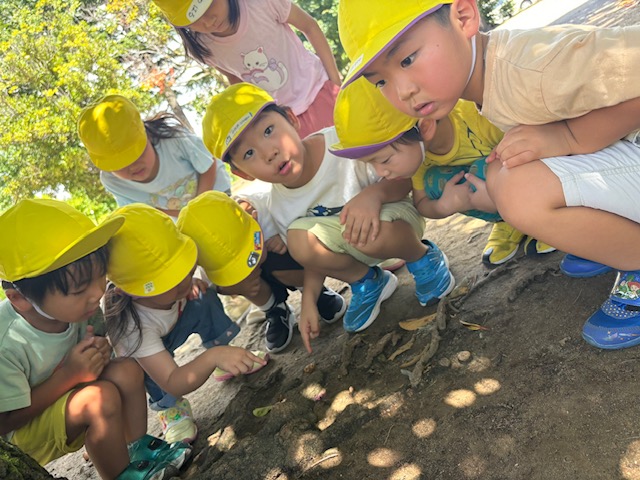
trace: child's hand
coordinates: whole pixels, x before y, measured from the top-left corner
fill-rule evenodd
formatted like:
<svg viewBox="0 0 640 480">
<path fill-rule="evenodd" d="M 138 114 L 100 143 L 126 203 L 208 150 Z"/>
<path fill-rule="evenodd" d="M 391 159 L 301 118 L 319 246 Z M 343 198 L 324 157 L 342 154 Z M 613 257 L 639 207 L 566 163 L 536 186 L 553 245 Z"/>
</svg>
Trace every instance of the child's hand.
<svg viewBox="0 0 640 480">
<path fill-rule="evenodd" d="M 379 199 L 374 195 L 368 195 L 366 189 L 345 204 L 340 214 L 340 222 L 344 227 L 343 238 L 352 245 L 362 247 L 368 243 L 375 241 L 379 233 L 380 227 L 380 212 L 382 205 Z"/>
<path fill-rule="evenodd" d="M 65 359 L 61 368 L 65 370 L 66 374 L 73 379 L 77 384 L 91 382 L 95 381 L 100 375 L 106 365 L 103 355 L 100 350 L 96 347 L 95 342 L 97 337 L 91 336 L 85 336 L 85 338 L 73 347 Z"/>
<path fill-rule="evenodd" d="M 192 280 L 192 286 L 190 291 L 187 297 L 188 300 L 194 300 L 200 298 L 201 295 L 205 293 L 208 287 L 208 283 L 201 279 L 193 277 Z"/>
<path fill-rule="evenodd" d="M 502 140 L 487 158 L 487 163 L 496 160 L 500 161 L 506 168 L 510 168 L 543 158 L 572 154 L 570 140 L 571 134 L 565 122 L 556 122 L 550 124 L 534 126 L 517 126 L 506 132 Z"/>
<path fill-rule="evenodd" d="M 486 186 L 486 182 L 478 177 L 468 172 L 465 177 L 469 185 L 473 185 L 475 187 L 475 191 L 470 189 L 469 196 L 471 203 L 471 208 L 492 213 L 498 212 L 495 204 L 489 195 Z"/>
<path fill-rule="evenodd" d="M 219 346 L 217 347 L 213 347 L 215 352 L 217 353 L 216 360 L 216 366 L 236 376 L 249 372 L 253 367 L 255 362 L 265 366 L 268 361 L 258 357 L 249 351 L 239 347 L 231 346 Z"/>
<path fill-rule="evenodd" d="M 305 347 L 309 353 L 312 353 L 311 340 L 317 338 L 320 332 L 319 319 L 319 313 L 316 305 L 310 302 L 309 305 L 302 305 L 300 315 L 298 328 L 301 334 L 302 340 Z"/>
<path fill-rule="evenodd" d="M 265 241 L 264 246 L 267 251 L 282 255 L 287 252 L 287 247 L 285 243 L 280 236 L 277 234 Z"/>
<path fill-rule="evenodd" d="M 246 200 L 238 200 L 237 202 L 243 210 L 249 214 L 250 215 L 256 220 L 258 219 L 258 213 L 254 206 Z"/>
<path fill-rule="evenodd" d="M 85 339 L 89 339 L 93 338 L 93 344 L 95 348 L 99 351 L 103 358 L 106 366 L 111 360 L 112 348 L 106 337 L 99 336 L 95 336 L 94 329 L 93 325 L 88 325 L 87 330 L 85 334 Z"/>
<path fill-rule="evenodd" d="M 443 218 L 454 213 L 465 212 L 471 208 L 471 201 L 469 196 L 471 183 L 459 183 L 464 177 L 464 171 L 460 171 L 445 183 L 441 197 L 437 200 L 438 210 L 442 215 Z"/>
</svg>

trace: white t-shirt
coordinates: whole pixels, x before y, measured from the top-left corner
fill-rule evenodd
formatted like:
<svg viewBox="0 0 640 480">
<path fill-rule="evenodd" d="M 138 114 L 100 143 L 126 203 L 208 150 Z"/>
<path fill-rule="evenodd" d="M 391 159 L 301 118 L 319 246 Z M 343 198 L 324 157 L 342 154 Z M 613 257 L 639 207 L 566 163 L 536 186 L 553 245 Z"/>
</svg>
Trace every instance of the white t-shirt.
<svg viewBox="0 0 640 480">
<path fill-rule="evenodd" d="M 219 68 L 267 91 L 275 98 L 278 104 L 290 107 L 297 116 L 307 110 L 328 78 L 327 74 L 319 58 L 312 51 L 307 50 L 287 22 L 291 8 L 291 0 L 243 0 L 239 2 L 239 21 L 237 33 L 226 37 L 219 37 L 209 34 L 202 34 L 198 36 L 206 48 L 210 50 L 211 56 L 205 59 L 208 65 Z"/>
<path fill-rule="evenodd" d="M 189 134 L 182 136 L 160 140 L 154 147 L 157 153 L 159 161 L 159 170 L 155 179 L 147 183 L 142 183 L 118 178 L 111 172 L 100 172 L 101 180 L 107 191 L 114 195 L 118 206 L 139 202 L 158 208 L 166 210 L 179 210 L 196 196 L 198 180 L 198 175 L 207 171 L 213 164 L 214 160 L 199 137 Z M 223 162 L 215 159 L 217 175 L 213 190 L 227 192 L 230 188 L 230 179 Z"/>
<path fill-rule="evenodd" d="M 174 327 L 178 320 L 180 313 L 186 306 L 186 298 L 178 301 L 168 310 L 153 309 L 139 304 L 134 304 L 140 319 L 140 324 L 142 332 L 142 340 L 137 350 L 133 351 L 140 339 L 140 334 L 130 318 L 128 328 L 116 346 L 114 347 L 118 356 L 129 356 L 135 358 L 144 358 L 161 352 L 166 349 L 162 340 Z"/>
<path fill-rule="evenodd" d="M 381 180 L 369 164 L 360 161 L 341 158 L 334 155 L 328 150 L 328 146 L 339 142 L 335 127 L 328 127 L 316 133 L 324 136 L 325 146 L 325 154 L 318 170 L 313 178 L 304 186 L 297 188 L 288 188 L 280 184 L 271 184 L 271 194 L 266 198 L 257 198 L 250 194 L 238 197 L 247 199 L 258 211 L 259 218 L 263 215 L 262 211 L 266 209 L 273 220 L 277 232 L 286 243 L 287 229 L 292 222 L 298 218 L 309 216 L 323 216 L 338 215 L 346 203 L 368 186 Z"/>
</svg>

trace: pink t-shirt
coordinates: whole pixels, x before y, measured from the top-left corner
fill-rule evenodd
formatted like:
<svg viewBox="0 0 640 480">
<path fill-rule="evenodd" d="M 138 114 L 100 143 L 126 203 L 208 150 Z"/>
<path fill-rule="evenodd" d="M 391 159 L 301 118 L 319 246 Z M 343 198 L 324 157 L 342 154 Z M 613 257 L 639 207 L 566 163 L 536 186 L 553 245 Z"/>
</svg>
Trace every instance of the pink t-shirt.
<svg viewBox="0 0 640 480">
<path fill-rule="evenodd" d="M 244 81 L 259 86 L 271 94 L 281 106 L 289 106 L 295 114 L 299 115 L 308 109 L 328 77 L 323 65 L 317 56 L 305 48 L 287 22 L 291 7 L 291 0 L 239 0 L 240 9 L 238 31 L 233 35 L 226 37 L 219 37 L 209 34 L 198 35 L 203 43 L 211 52 L 211 56 L 205 59 L 207 64 L 235 75 Z"/>
</svg>

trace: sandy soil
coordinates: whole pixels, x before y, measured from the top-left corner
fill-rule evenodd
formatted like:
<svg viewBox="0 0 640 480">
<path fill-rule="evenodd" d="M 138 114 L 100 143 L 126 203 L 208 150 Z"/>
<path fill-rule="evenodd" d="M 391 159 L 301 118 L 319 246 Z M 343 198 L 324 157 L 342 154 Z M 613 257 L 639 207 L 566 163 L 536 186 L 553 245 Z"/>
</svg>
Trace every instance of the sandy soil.
<svg viewBox="0 0 640 480">
<path fill-rule="evenodd" d="M 180 478 L 232 480 L 347 479 L 518 479 L 563 480 L 640 479 L 640 424 L 638 416 L 639 349 L 604 352 L 588 346 L 580 337 L 582 323 L 603 302 L 613 281 L 613 274 L 581 281 L 564 277 L 558 270 L 561 252 L 534 258 L 522 257 L 490 272 L 481 266 L 480 255 L 491 227 L 478 220 L 457 216 L 428 224 L 426 235 L 446 252 L 460 288 L 441 307 L 421 308 L 414 297 L 412 279 L 404 268 L 397 272 L 401 286 L 384 305 L 379 318 L 365 333 L 347 335 L 339 324 L 325 327 L 309 357 L 298 336 L 259 373 L 220 384 L 211 380 L 189 397 L 201 432 L 195 443 L 196 457 Z M 640 21 L 638 1 L 611 2 L 591 0 L 559 20 L 603 24 L 634 24 Z M 95 470 L 76 453 L 47 466 L 54 475 L 77 479 L 95 479 Z M 239 344 L 262 347 L 262 324 L 244 322 Z M 398 322 L 435 313 L 437 318 L 419 330 L 403 330 Z M 196 337 L 181 349 L 178 360 L 185 363 L 201 351 Z M 267 416 L 254 417 L 254 408 L 272 406 Z M 159 434 L 158 424 L 150 414 L 149 432 Z M 332 285 L 349 297 L 348 287 L 334 281 Z M 467 329 L 461 322 L 479 324 L 482 330 Z"/>
</svg>

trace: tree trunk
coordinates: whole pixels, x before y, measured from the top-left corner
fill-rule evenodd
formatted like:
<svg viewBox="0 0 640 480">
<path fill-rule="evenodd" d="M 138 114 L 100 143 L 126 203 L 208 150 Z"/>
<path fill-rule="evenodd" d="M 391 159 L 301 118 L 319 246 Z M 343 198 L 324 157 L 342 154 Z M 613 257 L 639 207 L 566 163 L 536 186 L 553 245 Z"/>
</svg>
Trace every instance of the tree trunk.
<svg viewBox="0 0 640 480">
<path fill-rule="evenodd" d="M 32 458 L 17 447 L 5 441 L 0 436 L 0 478 L 7 480 L 29 480 L 52 479 L 57 478 L 52 476 Z"/>
<path fill-rule="evenodd" d="M 174 90 L 170 86 L 165 86 L 164 91 L 164 95 L 172 111 L 187 128 L 194 134 L 194 130 L 187 118 L 181 106 L 178 102 L 177 97 Z"/>
</svg>

